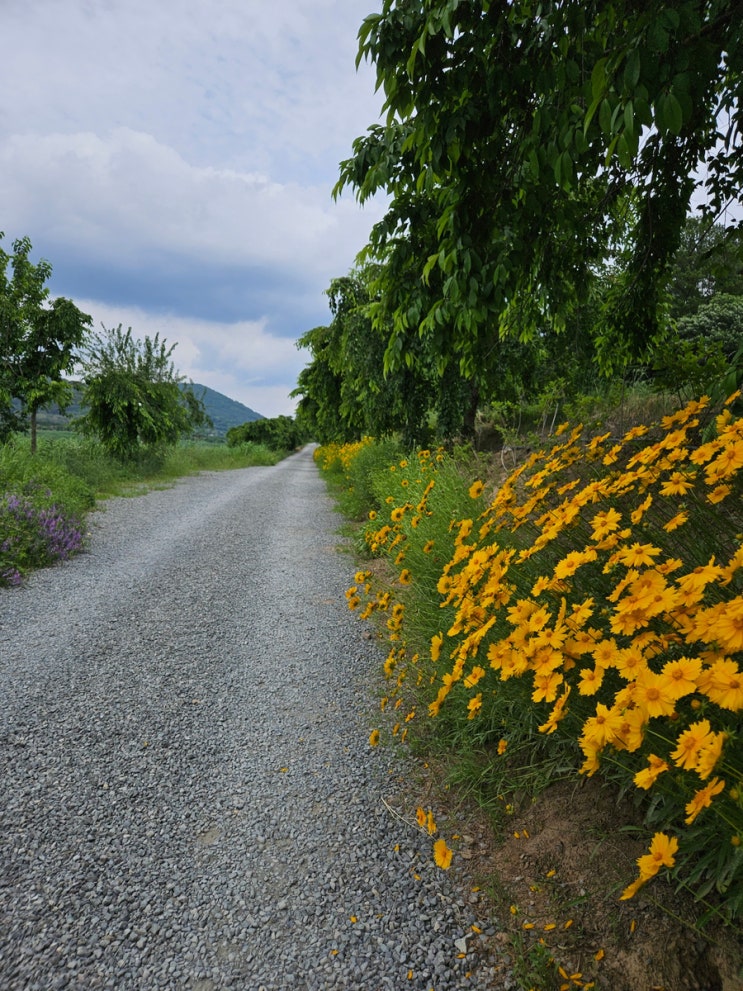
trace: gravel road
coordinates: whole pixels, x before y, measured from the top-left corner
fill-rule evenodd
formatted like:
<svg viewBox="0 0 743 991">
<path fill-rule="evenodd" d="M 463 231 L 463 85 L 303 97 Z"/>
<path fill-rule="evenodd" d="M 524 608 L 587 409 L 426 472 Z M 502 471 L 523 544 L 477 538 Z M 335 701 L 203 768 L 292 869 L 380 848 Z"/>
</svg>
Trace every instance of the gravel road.
<svg viewBox="0 0 743 991">
<path fill-rule="evenodd" d="M 37 572 L 23 589 L 0 589 L 0 987 L 3 991 L 71 989 L 291 991 L 413 989 L 442 991 L 490 987 L 493 969 L 471 924 L 488 931 L 479 901 L 431 862 L 431 840 L 391 814 L 382 800 L 400 793 L 407 770 L 390 750 L 367 746 L 375 714 L 381 653 L 346 607 L 343 592 L 353 579 L 353 560 L 337 552 L 339 520 L 308 449 L 273 467 L 203 474 L 136 498 L 111 500 L 92 516 L 89 551 L 64 566 Z"/>
</svg>

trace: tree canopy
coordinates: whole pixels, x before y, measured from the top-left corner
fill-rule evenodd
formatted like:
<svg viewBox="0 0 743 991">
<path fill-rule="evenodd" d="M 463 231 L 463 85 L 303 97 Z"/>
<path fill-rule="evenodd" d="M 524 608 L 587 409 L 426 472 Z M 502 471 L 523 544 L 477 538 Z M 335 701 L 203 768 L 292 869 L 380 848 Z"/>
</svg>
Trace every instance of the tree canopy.
<svg viewBox="0 0 743 991">
<path fill-rule="evenodd" d="M 724 218 L 727 204 L 739 197 L 743 172 L 741 99 L 743 18 L 736 0 L 547 0 L 384 0 L 381 11 L 364 19 L 358 58 L 374 62 L 387 118 L 354 142 L 352 157 L 342 163 L 336 194 L 349 185 L 362 202 L 379 190 L 391 197 L 387 214 L 373 230 L 365 256 L 381 265 L 373 288 L 381 297 L 375 320 L 387 320 L 386 367 L 404 363 L 417 337 L 433 341 L 440 373 L 455 361 L 466 376 L 485 384 L 499 373 L 499 339 L 572 328 L 577 311 L 590 299 L 598 267 L 609 256 L 620 260 L 602 294 L 593 335 L 600 366 L 609 372 L 643 356 L 669 325 L 665 287 L 693 195 L 701 196 L 707 214 Z"/>
<path fill-rule="evenodd" d="M 177 372 L 171 359 L 175 345 L 170 346 L 156 334 L 154 338 L 146 337 L 141 341 L 134 338 L 131 327 L 125 333 L 120 325 L 114 329 L 103 328 L 104 333 L 93 336 L 87 347 L 83 362 L 83 392 L 82 405 L 88 409 L 76 423 L 82 431 L 97 436 L 109 452 L 122 459 L 133 459 L 146 450 L 153 451 L 176 443 L 180 437 L 188 435 L 196 428 L 208 422 L 203 403 L 190 388 L 180 388 L 184 378 Z"/>
<path fill-rule="evenodd" d="M 89 331 L 91 318 L 82 312 L 68 299 L 61 297 L 49 302 L 49 290 L 46 284 L 53 270 L 49 262 L 42 260 L 35 264 L 30 261 L 31 243 L 28 237 L 14 240 L 12 256 L 0 249 L 0 439 L 23 427 L 25 418 L 30 417 L 32 451 L 36 446 L 36 414 L 40 408 L 52 402 L 64 406 L 71 396 L 71 388 L 63 376 L 71 371 Z M 20 413 L 15 412 L 12 405 L 14 398 L 20 402 Z"/>
</svg>

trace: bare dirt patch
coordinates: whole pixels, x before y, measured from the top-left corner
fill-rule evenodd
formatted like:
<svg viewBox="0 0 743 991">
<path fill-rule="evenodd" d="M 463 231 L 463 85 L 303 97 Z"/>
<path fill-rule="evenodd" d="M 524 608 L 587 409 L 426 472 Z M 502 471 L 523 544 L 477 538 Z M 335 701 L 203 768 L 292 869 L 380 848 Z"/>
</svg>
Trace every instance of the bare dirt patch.
<svg viewBox="0 0 743 991">
<path fill-rule="evenodd" d="M 546 991 L 587 987 L 602 991 L 743 991 L 743 936 L 740 929 L 711 923 L 702 933 L 696 924 L 700 911 L 691 899 L 658 878 L 632 900 L 619 901 L 622 890 L 636 875 L 635 859 L 646 851 L 646 841 L 625 828 L 639 822 L 631 803 L 621 801 L 596 779 L 556 783 L 536 800 L 505 808 L 499 826 L 472 801 L 459 799 L 454 791 L 443 786 L 445 767 L 423 764 L 419 785 L 399 799 L 406 815 L 415 817 L 415 806 L 434 807 L 441 831 L 455 849 L 454 869 L 467 892 L 476 886 L 487 898 L 496 931 L 488 943 L 499 963 L 494 987 Z"/>
</svg>

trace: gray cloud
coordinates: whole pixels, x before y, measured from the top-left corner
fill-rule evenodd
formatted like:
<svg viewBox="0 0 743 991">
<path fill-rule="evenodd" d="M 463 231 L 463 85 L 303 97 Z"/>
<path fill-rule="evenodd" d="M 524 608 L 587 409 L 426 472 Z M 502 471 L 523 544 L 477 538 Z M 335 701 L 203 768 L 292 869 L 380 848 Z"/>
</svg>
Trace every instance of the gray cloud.
<svg viewBox="0 0 743 991">
<path fill-rule="evenodd" d="M 373 121 L 379 106 L 370 70 L 354 73 L 355 35 L 369 4 L 360 0 L 286 0 L 276 5 L 257 0 L 227 0 L 214 7 L 188 0 L 77 2 L 6 0 L 0 18 L 4 39 L 0 86 L 13 95 L 0 110 L 0 226 L 9 238 L 30 235 L 36 252 L 54 264 L 53 291 L 95 305 L 115 325 L 132 315 L 142 333 L 162 322 L 181 335 L 198 371 L 241 389 L 265 390 L 266 401 L 289 412 L 288 394 L 304 361 L 290 340 L 328 317 L 323 291 L 331 278 L 348 270 L 382 207 L 360 210 L 350 198 L 333 203 L 330 194 L 340 158 L 350 155 L 351 140 Z M 234 334 L 236 352 L 247 357 L 237 362 L 228 342 Z M 234 396 L 265 413 L 241 392 Z M 277 354 L 276 369 L 267 356 Z"/>
</svg>

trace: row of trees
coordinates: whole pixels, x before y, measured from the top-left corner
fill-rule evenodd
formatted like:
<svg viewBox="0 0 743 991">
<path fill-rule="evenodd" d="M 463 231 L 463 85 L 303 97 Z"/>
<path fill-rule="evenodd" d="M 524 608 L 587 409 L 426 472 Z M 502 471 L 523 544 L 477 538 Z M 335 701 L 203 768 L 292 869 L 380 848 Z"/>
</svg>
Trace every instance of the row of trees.
<svg viewBox="0 0 743 991">
<path fill-rule="evenodd" d="M 594 297 L 562 332 L 547 327 L 523 340 L 507 337 L 496 341 L 498 352 L 497 374 L 483 384 L 464 374 L 458 365 L 449 363 L 441 367 L 435 342 L 425 334 L 410 339 L 415 349 L 398 362 L 385 361 L 385 350 L 393 333 L 391 321 L 384 325 L 374 315 L 380 292 L 378 266 L 367 264 L 332 282 L 327 292 L 332 316 L 331 324 L 308 331 L 297 344 L 310 352 L 311 362 L 300 373 L 294 395 L 300 397 L 297 416 L 305 431 L 322 442 L 351 441 L 365 435 L 382 436 L 398 432 L 411 444 L 427 445 L 433 438 L 472 437 L 477 405 L 520 406 L 526 397 L 548 397 L 553 403 L 599 393 L 613 380 L 602 378 L 595 333 L 603 296 L 612 286 L 614 263 L 608 263 L 595 279 Z M 710 388 L 734 362 L 743 343 L 743 275 L 739 237 L 729 238 L 723 228 L 693 216 L 686 223 L 665 289 L 668 311 L 668 335 L 648 350 L 643 360 L 627 364 L 623 373 L 684 394 L 697 394 Z"/>
<path fill-rule="evenodd" d="M 135 458 L 142 450 L 167 446 L 208 422 L 203 403 L 177 372 L 171 358 L 174 348 L 157 336 L 140 341 L 134 338 L 130 327 L 125 333 L 121 326 L 96 334 L 91 331 L 92 318 L 79 310 L 69 298 L 51 299 L 47 284 L 53 268 L 45 259 L 35 264 L 30 260 L 31 242 L 27 237 L 14 241 L 12 255 L 0 248 L 0 442 L 30 424 L 32 450 L 36 449 L 36 416 L 40 409 L 54 402 L 64 409 L 73 397 L 69 376 L 78 371 L 82 377 L 84 414 L 76 423 L 81 431 L 98 437 L 108 451 L 121 459 Z"/>
<path fill-rule="evenodd" d="M 294 418 L 284 415 L 280 415 L 272 418 L 263 418 L 245 423 L 227 430 L 226 440 L 229 447 L 236 447 L 246 443 L 258 444 L 263 445 L 273 451 L 280 453 L 292 451 L 306 443 L 310 438 L 300 424 Z"/>
<path fill-rule="evenodd" d="M 704 278 L 684 285 L 679 259 L 700 231 L 738 255 L 728 274 L 734 283 L 740 273 L 740 209 L 726 214 L 729 204 L 739 202 L 743 169 L 741 90 L 743 86 L 743 50 L 738 0 L 559 0 L 535 4 L 527 0 L 384 0 L 381 11 L 363 21 L 358 58 L 375 63 L 385 118 L 354 142 L 352 157 L 343 162 L 335 193 L 351 187 L 361 202 L 382 191 L 390 203 L 360 257 L 360 270 L 330 285 L 332 324 L 307 333 L 301 343 L 311 349 L 312 363 L 299 380 L 300 412 L 317 425 L 318 436 L 357 432 L 359 411 L 353 409 L 354 376 L 364 387 L 362 406 L 392 415 L 384 389 L 398 377 L 394 394 L 409 395 L 415 421 L 422 406 L 455 418 L 467 433 L 477 404 L 556 364 L 568 384 L 623 374 L 630 366 L 650 366 L 675 332 L 675 321 L 709 298 L 709 272 L 718 291 L 730 291 L 710 262 Z M 703 203 L 697 228 L 687 223 L 692 198 Z M 366 341 L 357 361 L 354 338 Z M 364 361 L 373 364 L 374 375 L 364 375 Z"/>
</svg>

